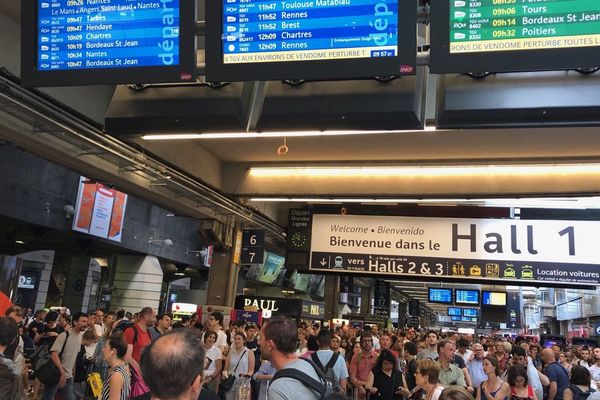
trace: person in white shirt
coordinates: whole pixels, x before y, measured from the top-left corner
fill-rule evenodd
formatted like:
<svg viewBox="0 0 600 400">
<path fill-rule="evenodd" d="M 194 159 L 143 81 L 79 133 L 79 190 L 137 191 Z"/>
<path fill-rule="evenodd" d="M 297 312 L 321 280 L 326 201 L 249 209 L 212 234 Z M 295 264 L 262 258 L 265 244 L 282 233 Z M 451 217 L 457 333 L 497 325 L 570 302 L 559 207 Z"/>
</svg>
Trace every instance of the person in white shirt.
<svg viewBox="0 0 600 400">
<path fill-rule="evenodd" d="M 221 312 L 216 311 L 211 313 L 206 322 L 207 324 L 207 329 L 217 333 L 216 345 L 222 353 L 223 353 L 226 348 L 228 348 L 227 338 L 227 334 L 222 330 L 223 320 L 224 318 Z"/>
<path fill-rule="evenodd" d="M 579 366 L 583 366 L 589 370 L 593 364 L 593 360 L 591 359 L 591 355 L 590 350 L 587 346 L 583 346 L 579 351 L 580 359 L 577 363 Z"/>
<path fill-rule="evenodd" d="M 456 343 L 457 350 L 456 350 L 455 354 L 463 358 L 465 364 L 468 363 L 471 358 L 472 354 L 473 356 L 473 351 L 468 349 L 469 344 L 468 340 L 464 338 L 460 338 Z"/>
<path fill-rule="evenodd" d="M 217 391 L 220 380 L 219 378 L 221 374 L 223 365 L 222 353 L 215 344 L 217 339 L 217 333 L 213 331 L 206 331 L 204 337 L 205 359 L 205 366 L 203 383 L 215 394 Z"/>
<path fill-rule="evenodd" d="M 590 366 L 589 370 L 593 380 L 596 382 L 597 386 L 600 386 L 598 384 L 600 380 L 600 347 L 596 347 L 593 351 L 593 356 L 591 360 L 589 361 L 591 365 L 592 361 L 593 362 L 595 363 Z"/>
</svg>

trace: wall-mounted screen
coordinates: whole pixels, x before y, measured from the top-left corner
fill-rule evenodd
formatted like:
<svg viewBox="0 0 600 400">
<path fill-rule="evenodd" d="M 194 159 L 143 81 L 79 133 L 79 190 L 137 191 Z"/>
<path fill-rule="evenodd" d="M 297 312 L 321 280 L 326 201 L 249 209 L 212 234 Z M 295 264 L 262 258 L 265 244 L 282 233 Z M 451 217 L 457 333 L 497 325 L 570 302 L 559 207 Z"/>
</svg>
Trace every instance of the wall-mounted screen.
<svg viewBox="0 0 600 400">
<path fill-rule="evenodd" d="M 462 309 L 458 307 L 448 307 L 447 311 L 447 315 L 452 316 L 462 316 Z"/>
<path fill-rule="evenodd" d="M 507 300 L 507 296 L 506 292 L 502 292 L 482 291 L 482 305 L 491 306 L 506 306 Z"/>
<path fill-rule="evenodd" d="M 122 241 L 121 240 L 128 195 L 122 192 L 116 190 L 109 186 L 94 181 L 82 176 L 80 177 L 78 193 L 73 221 L 72 230 L 118 242 Z"/>
<path fill-rule="evenodd" d="M 437 73 L 494 72 L 590 68 L 600 65 L 600 9 L 596 0 L 561 0 L 539 1 L 491 0 L 470 1 L 466 0 L 431 1 L 431 71 Z"/>
<path fill-rule="evenodd" d="M 267 251 L 265 260 L 259 273 L 255 280 L 266 283 L 273 283 L 279 274 L 285 263 L 285 258 L 274 253 L 268 252 Z"/>
<path fill-rule="evenodd" d="M 451 316 L 451 321 L 455 322 L 462 321 L 462 317 L 460 316 Z"/>
<path fill-rule="evenodd" d="M 452 289 L 432 288 L 428 288 L 428 302 L 433 303 L 452 304 Z"/>
<path fill-rule="evenodd" d="M 477 322 L 477 318 L 467 317 L 468 316 L 463 316 L 461 319 L 462 322 Z"/>
<path fill-rule="evenodd" d="M 411 1 L 387 0 L 212 0 L 206 2 L 207 43 L 206 48 L 206 78 L 212 81 L 272 80 L 279 79 L 325 79 L 366 78 L 384 75 L 414 74 L 416 64 L 416 3 Z"/>
<path fill-rule="evenodd" d="M 478 305 L 480 301 L 480 290 L 473 290 L 455 289 L 455 303 L 457 304 Z"/>
<path fill-rule="evenodd" d="M 477 317 L 478 315 L 478 309 L 474 308 L 463 308 L 462 311 L 462 316 L 469 317 Z"/>
<path fill-rule="evenodd" d="M 195 78 L 196 61 L 195 32 L 195 0 L 22 0 L 22 84 L 29 86 L 57 86 L 95 84 L 168 82 L 191 81 Z"/>
</svg>

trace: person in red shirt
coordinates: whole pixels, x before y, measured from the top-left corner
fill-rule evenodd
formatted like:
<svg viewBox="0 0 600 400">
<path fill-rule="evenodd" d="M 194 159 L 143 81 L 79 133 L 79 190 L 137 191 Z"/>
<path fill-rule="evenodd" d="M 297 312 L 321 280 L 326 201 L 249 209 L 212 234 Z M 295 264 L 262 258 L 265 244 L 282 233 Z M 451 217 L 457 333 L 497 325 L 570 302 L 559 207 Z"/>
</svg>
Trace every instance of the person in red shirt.
<svg viewBox="0 0 600 400">
<path fill-rule="evenodd" d="M 124 334 L 125 339 L 128 345 L 127 353 L 124 360 L 133 365 L 138 371 L 142 352 L 144 348 L 151 344 L 152 340 L 148 329 L 155 325 L 155 313 L 153 309 L 149 307 L 145 307 L 140 311 L 138 322 L 132 327 L 125 329 Z"/>
</svg>

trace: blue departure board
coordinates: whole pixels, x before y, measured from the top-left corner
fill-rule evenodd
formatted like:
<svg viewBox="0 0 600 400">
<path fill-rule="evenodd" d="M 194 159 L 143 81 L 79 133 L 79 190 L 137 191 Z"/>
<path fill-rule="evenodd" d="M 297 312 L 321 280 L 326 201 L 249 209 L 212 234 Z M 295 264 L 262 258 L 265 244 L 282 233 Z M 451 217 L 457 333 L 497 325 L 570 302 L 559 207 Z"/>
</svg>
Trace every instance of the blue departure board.
<svg viewBox="0 0 600 400">
<path fill-rule="evenodd" d="M 451 316 L 462 316 L 462 309 L 457 307 L 448 307 L 447 312 L 448 315 Z"/>
<path fill-rule="evenodd" d="M 462 315 L 465 317 L 477 317 L 478 315 L 478 310 L 475 308 L 465 308 L 461 311 L 463 311 Z"/>
<path fill-rule="evenodd" d="M 455 289 L 455 304 L 479 304 L 480 298 L 480 294 L 479 290 L 471 290 Z"/>
<path fill-rule="evenodd" d="M 432 303 L 452 304 L 452 289 L 447 289 L 429 288 L 428 293 L 428 301 Z"/>
<path fill-rule="evenodd" d="M 398 0 L 224 0 L 214 0 L 223 2 L 222 38 L 223 64 L 309 61 L 393 57 L 397 56 L 398 48 Z"/>
<path fill-rule="evenodd" d="M 37 40 L 38 44 L 37 67 L 39 71 L 111 68 L 146 67 L 171 66 L 179 64 L 180 7 L 179 0 L 42 0 L 37 3 L 38 8 L 37 13 Z"/>
</svg>

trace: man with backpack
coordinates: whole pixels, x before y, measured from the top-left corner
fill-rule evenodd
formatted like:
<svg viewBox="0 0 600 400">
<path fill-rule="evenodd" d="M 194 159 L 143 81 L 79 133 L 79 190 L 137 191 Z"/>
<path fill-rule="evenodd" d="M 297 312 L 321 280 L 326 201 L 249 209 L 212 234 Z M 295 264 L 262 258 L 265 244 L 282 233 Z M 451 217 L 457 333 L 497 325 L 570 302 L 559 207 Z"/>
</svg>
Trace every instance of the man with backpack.
<svg viewBox="0 0 600 400">
<path fill-rule="evenodd" d="M 73 316 L 73 326 L 70 331 L 61 333 L 56 339 L 50 350 L 52 361 L 60 373 L 59 383 L 54 386 L 46 385 L 44 389 L 43 400 L 53 400 L 57 392 L 59 392 L 63 400 L 75 400 L 73 389 L 73 372 L 76 359 L 81 347 L 83 333 L 88 327 L 88 317 L 87 313 L 78 313 Z"/>
<path fill-rule="evenodd" d="M 274 375 L 268 390 L 268 400 L 321 400 L 329 393 L 322 374 L 310 359 L 299 359 L 296 353 L 298 334 L 296 323 L 290 318 L 283 316 L 275 316 L 263 325 L 259 341 L 263 358 L 269 360 L 278 372 Z"/>
<path fill-rule="evenodd" d="M 319 350 L 311 355 L 311 359 L 321 370 L 329 383 L 333 386 L 335 391 L 346 393 L 347 379 L 349 376 L 346 364 L 343 357 L 338 353 L 333 352 L 330 348 L 331 342 L 331 333 L 326 329 L 321 329 L 317 335 L 317 339 L 319 346 Z"/>
<path fill-rule="evenodd" d="M 124 337 L 129 346 L 125 358 L 128 363 L 133 364 L 135 368 L 139 370 L 139 364 L 142 352 L 152 342 L 150 333 L 148 331 L 150 327 L 154 326 L 155 318 L 154 310 L 150 307 L 144 307 L 139 314 L 139 321 L 132 326 L 129 327 L 124 330 Z"/>
</svg>

